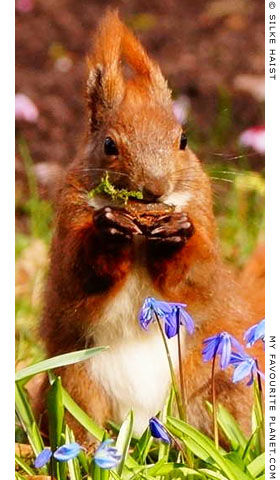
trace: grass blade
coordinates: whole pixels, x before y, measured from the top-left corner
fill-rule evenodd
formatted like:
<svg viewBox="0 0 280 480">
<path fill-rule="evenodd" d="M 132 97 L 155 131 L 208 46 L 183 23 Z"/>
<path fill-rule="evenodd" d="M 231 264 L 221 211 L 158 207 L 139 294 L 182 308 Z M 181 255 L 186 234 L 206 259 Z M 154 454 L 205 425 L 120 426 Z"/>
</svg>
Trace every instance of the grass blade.
<svg viewBox="0 0 280 480">
<path fill-rule="evenodd" d="M 148 453 L 153 442 L 153 439 L 150 432 L 150 428 L 148 426 L 136 444 L 134 448 L 133 455 L 133 457 L 138 463 L 143 464 L 145 463 Z"/>
<path fill-rule="evenodd" d="M 101 442 L 104 436 L 105 430 L 97 425 L 87 414 L 87 413 L 83 411 L 71 397 L 66 390 L 62 387 L 63 398 L 63 402 L 64 406 L 72 415 L 91 435 Z"/>
<path fill-rule="evenodd" d="M 64 415 L 63 395 L 62 392 L 61 378 L 57 377 L 52 384 L 48 392 L 47 399 L 47 404 L 49 424 L 49 432 L 51 449 L 54 451 L 61 445 L 61 437 L 63 425 Z"/>
<path fill-rule="evenodd" d="M 26 477 L 22 475 L 17 472 L 15 472 L 15 480 L 26 480 Z"/>
<path fill-rule="evenodd" d="M 69 474 L 69 480 L 82 480 L 80 465 L 77 457 L 67 462 Z M 65 443 L 71 443 L 75 442 L 75 438 L 73 433 L 67 425 L 66 424 L 65 433 Z"/>
<path fill-rule="evenodd" d="M 21 469 L 29 475 L 33 476 L 35 473 L 33 469 L 27 464 L 26 463 L 23 459 L 16 454 L 15 455 L 15 460 L 16 464 L 18 464 Z"/>
<path fill-rule="evenodd" d="M 233 450 L 237 451 L 238 449 L 242 454 L 246 447 L 248 439 L 247 440 L 238 424 L 232 415 L 221 405 L 219 405 L 218 410 L 217 417 L 218 423 L 231 445 Z M 208 409 L 212 414 L 212 406 L 208 401 L 206 404 Z"/>
<path fill-rule="evenodd" d="M 204 478 L 203 474 L 193 469 L 189 468 L 184 464 L 169 462 L 167 463 L 162 460 L 156 464 L 149 467 L 144 471 L 151 476 L 168 476 L 168 478 L 188 478 L 189 475 L 192 475 L 196 477 Z"/>
<path fill-rule="evenodd" d="M 15 391 L 16 411 L 19 418 L 23 426 L 28 438 L 30 444 L 32 448 L 35 455 L 36 456 L 44 449 L 44 444 L 38 427 L 36 422 L 28 400 L 24 388 L 16 383 L 15 386 Z"/>
<path fill-rule="evenodd" d="M 167 421 L 167 417 L 172 415 L 172 410 L 174 399 L 174 392 L 173 388 L 171 388 L 165 404 L 163 408 L 160 416 L 160 420 L 161 420 L 164 425 Z M 170 445 L 166 443 L 162 442 L 160 442 L 159 447 L 158 460 L 160 460 L 163 458 L 167 459 L 166 460 L 167 462 L 169 455 L 170 449 Z"/>
<path fill-rule="evenodd" d="M 49 431 L 50 445 L 53 452 L 61 445 L 66 442 L 62 441 L 62 436 L 64 417 L 64 409 L 62 393 L 61 377 L 55 377 L 51 384 L 50 388 L 47 395 L 47 404 L 49 427 Z M 53 470 L 57 472 L 56 473 L 57 480 L 66 480 L 66 465 L 63 463 L 59 463 L 53 457 L 51 460 L 53 466 Z"/>
<path fill-rule="evenodd" d="M 17 382 L 21 380 L 26 379 L 35 375 L 39 373 L 59 367 L 77 363 L 83 361 L 87 360 L 93 356 L 106 350 L 109 347 L 95 347 L 93 348 L 87 349 L 69 353 L 50 358 L 20 370 L 15 374 L 15 379 Z"/>
<path fill-rule="evenodd" d="M 117 473 L 121 476 L 122 474 L 128 452 L 133 431 L 134 419 L 133 411 L 130 411 L 123 423 L 120 429 L 119 435 L 118 435 L 116 443 L 116 447 L 122 455 L 122 459 L 120 463 L 116 469 Z"/>
<path fill-rule="evenodd" d="M 224 473 L 228 478 L 228 480 L 248 480 L 248 477 L 235 465 L 229 460 L 224 458 L 221 454 L 216 448 L 212 440 L 191 426 L 182 421 L 172 417 L 169 417 L 167 423 L 168 427 L 172 432 L 180 438 L 184 438 L 184 435 L 188 436 L 208 453 L 209 457 L 211 457 L 217 465 Z"/>
<path fill-rule="evenodd" d="M 205 475 L 206 475 L 207 479 L 220 480 L 227 480 L 227 478 L 219 472 L 212 470 L 204 468 L 202 468 L 198 470 L 200 472 Z"/>
<path fill-rule="evenodd" d="M 248 472 L 255 478 L 262 473 L 265 469 L 265 453 L 263 453 L 260 455 L 251 462 L 247 467 Z"/>
<path fill-rule="evenodd" d="M 102 469 L 102 468 L 97 465 L 93 459 L 90 466 L 91 474 L 91 476 L 93 480 L 109 480 L 109 476 L 110 474 L 109 470 Z M 103 442 L 109 438 L 107 432 L 104 432 L 103 439 L 102 437 L 102 442 Z"/>
</svg>

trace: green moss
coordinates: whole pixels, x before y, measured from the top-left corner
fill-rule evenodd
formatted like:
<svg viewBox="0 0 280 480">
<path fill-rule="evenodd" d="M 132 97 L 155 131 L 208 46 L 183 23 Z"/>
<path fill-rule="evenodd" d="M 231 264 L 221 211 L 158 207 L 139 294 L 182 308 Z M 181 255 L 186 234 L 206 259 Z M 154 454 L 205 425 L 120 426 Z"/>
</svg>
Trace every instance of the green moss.
<svg viewBox="0 0 280 480">
<path fill-rule="evenodd" d="M 132 191 L 124 189 L 119 189 L 114 186 L 110 181 L 108 171 L 105 175 L 101 180 L 98 186 L 93 189 L 89 192 L 89 199 L 93 197 L 97 194 L 104 194 L 110 196 L 114 200 L 119 200 L 125 204 L 126 204 L 129 198 L 135 198 L 140 200 L 143 199 L 143 194 L 139 191 Z"/>
</svg>

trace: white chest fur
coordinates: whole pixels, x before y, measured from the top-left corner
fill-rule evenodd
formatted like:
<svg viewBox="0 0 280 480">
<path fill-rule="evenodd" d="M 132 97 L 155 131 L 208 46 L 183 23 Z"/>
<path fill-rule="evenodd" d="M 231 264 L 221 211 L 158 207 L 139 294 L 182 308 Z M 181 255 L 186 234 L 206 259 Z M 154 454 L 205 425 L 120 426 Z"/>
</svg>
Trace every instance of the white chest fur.
<svg viewBox="0 0 280 480">
<path fill-rule="evenodd" d="M 135 424 L 134 429 L 135 433 L 140 435 L 148 425 L 149 418 L 157 413 L 162 407 L 167 394 L 170 381 L 170 377 L 168 365 L 162 341 L 162 340 L 156 332 L 146 334 L 146 338 L 139 339 L 135 341 L 123 341 L 113 346 L 106 352 L 97 357 L 91 362 L 90 369 L 91 374 L 100 382 L 113 401 L 114 419 L 116 422 L 121 423 L 129 411 L 133 409 L 135 417 Z M 175 361 L 176 353 L 174 339 L 170 343 Z"/>
<path fill-rule="evenodd" d="M 138 264 L 128 278 L 122 289 L 107 306 L 93 332 L 96 344 L 110 346 L 107 351 L 93 358 L 89 365 L 89 372 L 103 387 L 113 401 L 114 416 L 113 420 L 119 423 L 123 421 L 129 410 L 133 409 L 135 417 L 135 433 L 141 434 L 147 426 L 149 418 L 157 413 L 163 407 L 170 383 L 170 374 L 164 346 L 157 325 L 151 325 L 148 331 L 143 331 L 138 322 L 138 312 L 146 296 L 154 296 L 159 299 L 159 294 L 154 289 L 150 283 L 144 267 Z M 168 341 L 175 369 L 177 366 L 177 341 L 175 337 Z"/>
</svg>

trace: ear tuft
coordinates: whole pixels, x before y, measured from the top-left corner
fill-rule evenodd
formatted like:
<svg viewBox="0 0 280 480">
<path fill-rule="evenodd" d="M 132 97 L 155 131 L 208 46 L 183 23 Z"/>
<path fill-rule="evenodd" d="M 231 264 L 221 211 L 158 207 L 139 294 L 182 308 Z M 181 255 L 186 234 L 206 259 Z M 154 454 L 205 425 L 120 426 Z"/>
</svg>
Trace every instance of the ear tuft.
<svg viewBox="0 0 280 480">
<path fill-rule="evenodd" d="M 171 93 L 167 86 L 167 83 L 161 73 L 159 66 L 149 58 L 145 50 L 130 30 L 120 21 L 117 10 L 108 9 L 100 23 L 95 37 L 94 48 L 88 60 L 88 70 L 87 93 L 88 104 L 90 112 L 90 120 L 93 129 L 99 124 L 104 114 L 104 108 L 111 110 L 121 102 L 125 94 L 125 80 L 121 65 L 121 59 L 125 60 L 134 73 L 135 77 L 152 97 L 161 104 L 170 107 L 171 103 Z"/>
<path fill-rule="evenodd" d="M 91 129 L 95 129 L 99 124 L 104 114 L 104 109 L 111 109 L 121 102 L 125 91 L 123 77 L 120 66 L 121 48 L 121 43 L 123 32 L 123 24 L 120 22 L 117 11 L 108 10 L 100 24 L 94 40 L 94 48 L 90 56 L 87 60 L 88 71 L 87 90 L 87 97 L 90 116 Z"/>
</svg>

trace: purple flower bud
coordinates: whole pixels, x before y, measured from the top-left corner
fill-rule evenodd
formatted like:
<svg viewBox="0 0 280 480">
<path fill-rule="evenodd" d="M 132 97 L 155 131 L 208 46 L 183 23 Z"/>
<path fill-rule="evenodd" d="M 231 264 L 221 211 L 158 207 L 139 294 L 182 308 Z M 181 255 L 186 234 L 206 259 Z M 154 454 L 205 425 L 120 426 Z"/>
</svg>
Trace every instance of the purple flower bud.
<svg viewBox="0 0 280 480">
<path fill-rule="evenodd" d="M 97 466 L 103 469 L 108 470 L 116 467 L 120 462 L 122 458 L 122 456 L 115 447 L 111 447 L 110 445 L 113 441 L 112 439 L 108 439 L 101 443 L 96 452 L 94 456 L 94 460 Z"/>
<path fill-rule="evenodd" d="M 153 437 L 161 440 L 166 443 L 171 444 L 171 438 L 167 430 L 163 424 L 155 417 L 152 417 L 149 421 L 149 425 L 151 433 Z"/>
<path fill-rule="evenodd" d="M 52 451 L 48 448 L 45 448 L 36 458 L 34 462 L 35 469 L 36 468 L 40 468 L 42 467 L 49 462 L 52 455 Z"/>
</svg>

